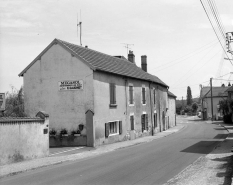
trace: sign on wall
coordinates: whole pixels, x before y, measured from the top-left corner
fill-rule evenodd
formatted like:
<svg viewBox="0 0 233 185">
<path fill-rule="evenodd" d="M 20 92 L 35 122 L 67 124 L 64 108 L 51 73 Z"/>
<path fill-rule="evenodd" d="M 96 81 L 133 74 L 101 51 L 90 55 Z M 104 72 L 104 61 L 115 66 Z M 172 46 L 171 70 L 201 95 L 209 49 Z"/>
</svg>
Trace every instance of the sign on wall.
<svg viewBox="0 0 233 185">
<path fill-rule="evenodd" d="M 5 93 L 0 93 L 0 111 L 4 111 L 5 109 Z"/>
<path fill-rule="evenodd" d="M 59 89 L 60 91 L 73 90 L 79 90 L 83 89 L 83 80 L 67 80 L 59 82 L 58 81 Z"/>
</svg>

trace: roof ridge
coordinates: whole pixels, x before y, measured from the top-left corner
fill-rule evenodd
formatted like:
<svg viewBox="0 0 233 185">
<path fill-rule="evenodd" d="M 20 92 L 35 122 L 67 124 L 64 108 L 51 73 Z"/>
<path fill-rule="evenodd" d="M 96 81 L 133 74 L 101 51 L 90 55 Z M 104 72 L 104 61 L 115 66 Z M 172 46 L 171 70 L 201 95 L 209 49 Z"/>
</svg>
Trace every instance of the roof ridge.
<svg viewBox="0 0 233 185">
<path fill-rule="evenodd" d="M 130 64 L 131 62 L 126 59 L 124 59 L 112 56 L 113 55 L 106 54 L 92 49 L 77 45 L 66 41 L 64 41 L 60 39 L 55 38 L 58 40 L 58 41 L 66 43 L 74 46 L 77 47 L 84 49 L 87 49 L 93 51 L 93 52 L 101 54 L 115 59 L 123 61 L 128 61 Z M 72 48 L 71 50 L 73 51 Z"/>
</svg>

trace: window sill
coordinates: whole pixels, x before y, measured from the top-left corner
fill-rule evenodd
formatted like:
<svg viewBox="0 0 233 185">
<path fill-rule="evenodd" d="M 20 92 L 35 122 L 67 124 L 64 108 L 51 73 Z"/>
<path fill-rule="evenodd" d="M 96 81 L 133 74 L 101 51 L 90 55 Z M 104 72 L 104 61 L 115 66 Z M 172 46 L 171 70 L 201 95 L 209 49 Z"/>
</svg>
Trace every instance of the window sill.
<svg viewBox="0 0 233 185">
<path fill-rule="evenodd" d="M 136 104 L 129 104 L 129 106 L 134 106 Z"/>
<path fill-rule="evenodd" d="M 117 107 L 117 104 L 109 104 L 109 107 Z"/>
<path fill-rule="evenodd" d="M 119 135 L 119 133 L 113 133 L 111 134 L 108 135 L 111 136 Z"/>
</svg>

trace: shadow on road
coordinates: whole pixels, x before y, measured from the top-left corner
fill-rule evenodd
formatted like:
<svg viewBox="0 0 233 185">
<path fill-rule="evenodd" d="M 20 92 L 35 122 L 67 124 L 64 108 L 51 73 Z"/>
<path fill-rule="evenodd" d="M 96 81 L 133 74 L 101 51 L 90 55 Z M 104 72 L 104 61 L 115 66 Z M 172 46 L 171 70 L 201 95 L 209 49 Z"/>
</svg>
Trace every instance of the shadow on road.
<svg viewBox="0 0 233 185">
<path fill-rule="evenodd" d="M 229 135 L 227 134 L 219 134 L 215 136 L 214 139 L 227 139 L 225 138 Z"/>
<path fill-rule="evenodd" d="M 225 157 L 212 159 L 214 161 L 225 162 L 221 165 L 219 165 L 218 169 L 222 171 L 220 172 L 219 172 L 215 175 L 218 177 L 224 177 L 224 181 L 223 185 L 230 185 L 232 183 L 233 171 L 233 167 L 232 169 L 233 163 L 233 156 L 229 156 Z"/>
<path fill-rule="evenodd" d="M 203 122 L 203 120 L 201 119 L 195 119 L 193 120 L 187 120 L 190 121 L 199 122 Z"/>
<path fill-rule="evenodd" d="M 181 152 L 192 153 L 207 154 L 209 154 L 213 149 L 213 148 L 219 144 L 220 144 L 220 141 L 201 141 L 197 143 L 181 151 Z"/>
</svg>

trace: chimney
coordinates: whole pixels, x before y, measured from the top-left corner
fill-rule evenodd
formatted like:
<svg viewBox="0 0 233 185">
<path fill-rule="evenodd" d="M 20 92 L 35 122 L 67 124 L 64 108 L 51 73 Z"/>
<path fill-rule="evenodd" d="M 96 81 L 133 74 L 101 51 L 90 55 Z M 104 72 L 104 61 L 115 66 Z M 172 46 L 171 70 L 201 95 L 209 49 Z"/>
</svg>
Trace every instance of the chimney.
<svg viewBox="0 0 233 185">
<path fill-rule="evenodd" d="M 142 56 L 141 57 L 141 65 L 142 71 L 143 69 L 146 73 L 147 71 L 147 57 L 148 56 L 144 55 Z"/>
<path fill-rule="evenodd" d="M 135 54 L 134 56 L 133 51 L 129 50 L 128 58 L 128 62 L 129 61 L 134 64 L 135 64 Z"/>
</svg>

